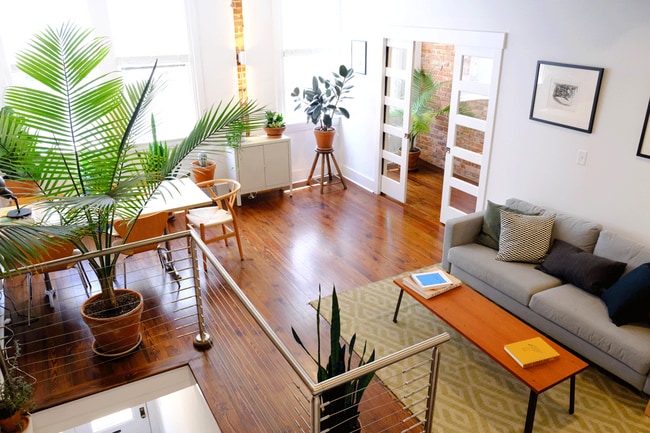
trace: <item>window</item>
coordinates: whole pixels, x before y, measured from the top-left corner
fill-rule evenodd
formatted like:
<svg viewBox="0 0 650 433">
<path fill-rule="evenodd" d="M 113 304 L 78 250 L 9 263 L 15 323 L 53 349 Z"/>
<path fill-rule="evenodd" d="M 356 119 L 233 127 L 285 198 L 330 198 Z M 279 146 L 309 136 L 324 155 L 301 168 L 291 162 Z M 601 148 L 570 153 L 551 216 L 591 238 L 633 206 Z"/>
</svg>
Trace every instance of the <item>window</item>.
<svg viewBox="0 0 650 433">
<path fill-rule="evenodd" d="M 126 82 L 147 79 L 154 63 L 158 60 L 156 74 L 162 86 L 154 101 L 152 109 L 156 118 L 158 139 L 172 140 L 186 135 L 197 119 L 197 105 L 192 66 L 190 60 L 190 43 L 188 37 L 187 22 L 183 0 L 157 0 L 154 8 L 149 0 L 65 0 L 61 1 L 41 0 L 22 0 L 18 2 L 3 2 L 0 6 L 0 38 L 6 58 L 1 63 L 9 64 L 9 85 L 34 85 L 15 67 L 15 54 L 24 48 L 32 35 L 43 30 L 48 25 L 56 27 L 67 21 L 73 21 L 83 27 L 95 29 L 95 34 L 108 36 L 113 47 L 105 65 L 106 70 L 121 70 Z"/>
<path fill-rule="evenodd" d="M 284 112 L 288 123 L 298 123 L 305 122 L 306 118 L 302 111 L 294 111 L 295 104 L 290 94 L 295 87 L 300 87 L 301 93 L 305 86 L 310 86 L 314 75 L 331 78 L 331 73 L 337 70 L 340 63 L 340 49 L 341 45 L 340 34 L 340 2 L 336 1 L 324 3 L 316 0 L 281 0 L 281 11 L 283 60 Z M 328 11 L 324 20 L 320 12 L 325 7 Z"/>
</svg>

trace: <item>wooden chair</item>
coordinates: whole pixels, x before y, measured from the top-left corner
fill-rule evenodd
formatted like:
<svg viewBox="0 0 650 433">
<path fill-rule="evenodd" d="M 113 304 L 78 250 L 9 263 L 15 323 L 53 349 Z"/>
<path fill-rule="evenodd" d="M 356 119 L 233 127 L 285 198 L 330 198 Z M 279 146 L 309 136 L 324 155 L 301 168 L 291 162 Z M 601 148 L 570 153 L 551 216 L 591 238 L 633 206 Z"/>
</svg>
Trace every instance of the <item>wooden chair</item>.
<svg viewBox="0 0 650 433">
<path fill-rule="evenodd" d="M 91 284 L 81 262 L 58 265 L 53 265 L 40 267 L 30 273 L 27 274 L 28 294 L 28 314 L 27 321 L 28 327 L 31 323 L 31 311 L 33 295 L 33 276 L 43 274 L 45 285 L 45 294 L 48 298 L 50 306 L 54 308 L 54 297 L 56 293 L 50 278 L 50 273 L 66 270 L 70 269 L 74 267 L 76 269 L 85 291 L 87 297 L 90 297 L 91 291 Z M 58 245 L 51 246 L 35 264 L 40 263 L 44 263 L 81 254 L 81 252 L 68 242 L 63 242 Z"/>
<path fill-rule="evenodd" d="M 188 210 L 185 211 L 186 223 L 188 229 L 193 229 L 198 231 L 202 240 L 206 245 L 213 242 L 224 240 L 226 246 L 228 246 L 228 239 L 235 236 L 238 247 L 240 258 L 243 261 L 243 254 L 238 223 L 234 207 L 237 195 L 241 187 L 240 183 L 231 179 L 213 179 L 213 180 L 197 183 L 199 187 L 206 190 L 212 198 L 215 205 L 207 207 Z M 217 233 L 221 227 L 220 233 L 209 237 L 207 230 L 205 230 L 210 228 L 217 228 Z M 207 262 L 204 255 L 204 270 L 207 270 Z"/>
<path fill-rule="evenodd" d="M 122 240 L 128 235 L 127 244 L 157 237 L 164 235 L 167 231 L 167 224 L 168 216 L 167 212 L 158 212 L 141 216 L 135 221 L 134 225 L 129 235 L 129 221 L 123 220 L 114 221 L 114 229 L 120 238 L 113 240 L 113 246 L 122 245 L 124 241 Z M 123 265 L 123 277 L 124 287 L 127 288 L 126 273 L 126 263 L 127 259 L 139 253 L 156 250 L 162 266 L 165 271 L 169 273 L 173 272 L 177 276 L 170 257 L 171 253 L 166 249 L 155 243 L 152 244 L 134 248 L 129 250 L 125 250 L 120 255 L 124 256 Z"/>
</svg>

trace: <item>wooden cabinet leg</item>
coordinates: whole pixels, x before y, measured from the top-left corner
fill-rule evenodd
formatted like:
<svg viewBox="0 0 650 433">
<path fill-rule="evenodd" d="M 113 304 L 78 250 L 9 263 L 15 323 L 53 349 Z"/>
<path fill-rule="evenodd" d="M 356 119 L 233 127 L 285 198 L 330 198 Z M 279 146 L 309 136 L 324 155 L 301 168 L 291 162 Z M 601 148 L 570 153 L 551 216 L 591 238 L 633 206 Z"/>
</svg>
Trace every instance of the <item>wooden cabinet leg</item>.
<svg viewBox="0 0 650 433">
<path fill-rule="evenodd" d="M 645 410 L 645 415 L 650 417 L 650 400 L 649 400 Z"/>
</svg>

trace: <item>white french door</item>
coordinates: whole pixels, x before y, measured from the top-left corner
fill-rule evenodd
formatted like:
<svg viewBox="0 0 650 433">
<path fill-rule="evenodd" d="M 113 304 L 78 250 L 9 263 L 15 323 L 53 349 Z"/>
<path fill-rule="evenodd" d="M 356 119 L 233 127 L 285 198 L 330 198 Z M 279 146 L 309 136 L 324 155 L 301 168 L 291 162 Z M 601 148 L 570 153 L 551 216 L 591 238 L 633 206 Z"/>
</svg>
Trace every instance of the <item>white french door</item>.
<svg viewBox="0 0 650 433">
<path fill-rule="evenodd" d="M 384 39 L 383 80 L 381 122 L 382 126 L 380 142 L 381 143 L 380 192 L 401 202 L 405 202 L 406 196 L 408 165 L 408 152 L 402 152 L 402 149 L 408 149 L 408 136 L 410 121 L 411 87 L 413 64 L 414 41 L 391 39 Z"/>
<path fill-rule="evenodd" d="M 456 45 L 447 138 L 447 153 L 445 164 L 440 220 L 444 223 L 451 218 L 483 209 L 486 201 L 487 178 L 492 140 L 492 134 L 501 61 L 501 48 Z"/>
<path fill-rule="evenodd" d="M 384 40 L 382 107 L 381 167 L 379 189 L 383 193 L 404 203 L 406 196 L 408 155 L 400 153 L 402 146 L 406 146 L 410 120 L 411 88 L 411 75 L 416 60 L 413 55 L 417 45 L 413 41 L 454 45 L 455 56 L 447 139 L 447 153 L 443 186 L 440 219 L 444 224 L 449 218 L 473 212 L 484 208 L 496 103 L 502 54 L 505 44 L 505 33 L 404 27 L 390 29 L 389 38 Z"/>
</svg>

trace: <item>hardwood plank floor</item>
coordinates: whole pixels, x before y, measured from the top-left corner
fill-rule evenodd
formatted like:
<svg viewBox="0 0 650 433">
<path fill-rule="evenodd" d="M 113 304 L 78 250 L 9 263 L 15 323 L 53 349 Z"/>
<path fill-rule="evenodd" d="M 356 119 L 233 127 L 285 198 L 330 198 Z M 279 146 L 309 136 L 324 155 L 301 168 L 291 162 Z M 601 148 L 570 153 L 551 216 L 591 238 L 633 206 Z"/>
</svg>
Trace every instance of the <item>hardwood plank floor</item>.
<svg viewBox="0 0 650 433">
<path fill-rule="evenodd" d="M 334 284 L 339 292 L 441 261 L 443 227 L 439 222 L 441 171 L 425 164 L 418 171 L 410 174 L 409 191 L 406 205 L 370 193 L 348 182 L 347 191 L 339 185 L 330 185 L 321 196 L 318 188 L 296 188 L 292 197 L 278 191 L 259 194 L 253 199 L 242 197 L 243 205 L 237 210 L 241 226 L 244 260 L 240 260 L 235 245 L 213 244 L 209 247 L 274 330 L 299 359 L 309 362 L 291 336 L 291 326 L 302 330 L 307 346 L 315 346 L 314 310 L 307 303 L 318 297 L 319 284 L 327 296 Z M 33 326 L 28 331 L 15 327 L 18 337 L 25 336 L 25 363 L 40 365 L 40 371 L 49 378 L 37 386 L 38 408 L 49 407 L 182 365 L 189 364 L 199 384 L 224 383 L 233 379 L 215 356 L 216 348 L 199 353 L 188 344 L 164 340 L 165 332 L 145 335 L 142 349 L 123 359 L 110 361 L 98 360 L 87 347 L 74 357 L 87 358 L 91 365 L 81 374 L 62 361 L 61 354 L 53 355 L 58 347 L 37 334 L 54 332 L 54 328 Z M 217 420 L 224 432 L 245 431 L 246 415 L 236 404 L 246 405 L 246 396 L 237 393 L 256 392 L 240 385 L 235 394 L 221 395 L 217 389 L 201 387 Z M 61 332 L 88 346 L 86 331 L 72 308 L 57 306 L 55 323 Z M 170 294 L 144 291 L 146 299 L 160 299 L 159 314 L 164 317 L 164 301 Z M 178 213 L 176 220 L 170 224 L 174 230 L 184 230 L 184 218 Z M 36 313 L 51 314 L 46 306 L 36 306 Z M 142 268 L 158 266 L 154 258 Z M 260 379 L 252 377 L 241 383 L 256 383 Z M 273 384 L 261 389 L 274 393 Z M 42 287 L 36 286 L 35 293 L 42 293 Z M 14 299 L 20 309 L 20 298 Z"/>
</svg>

